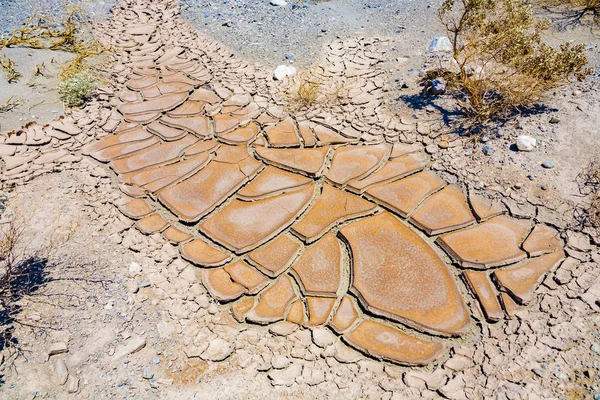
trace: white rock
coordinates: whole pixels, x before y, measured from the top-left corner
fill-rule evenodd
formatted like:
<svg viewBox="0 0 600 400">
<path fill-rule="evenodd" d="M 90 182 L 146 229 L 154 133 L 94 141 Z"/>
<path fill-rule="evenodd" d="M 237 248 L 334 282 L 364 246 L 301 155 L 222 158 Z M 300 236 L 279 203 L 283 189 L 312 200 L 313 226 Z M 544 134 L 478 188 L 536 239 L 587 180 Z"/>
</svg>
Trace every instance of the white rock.
<svg viewBox="0 0 600 400">
<path fill-rule="evenodd" d="M 274 74 L 274 78 L 277 80 L 282 80 L 286 77 L 290 76 L 294 76 L 296 73 L 296 68 L 294 67 L 284 65 L 280 65 L 275 69 Z"/>
<path fill-rule="evenodd" d="M 432 52 L 449 52 L 453 50 L 452 45 L 448 37 L 444 36 L 440 37 L 437 37 L 432 40 L 429 47 L 429 51 Z"/>
<path fill-rule="evenodd" d="M 68 393 L 77 393 L 79 389 L 79 378 L 76 377 L 72 375 L 69 375 L 68 378 L 68 386 L 67 384 L 68 389 Z"/>
<path fill-rule="evenodd" d="M 233 351 L 233 346 L 226 341 L 220 338 L 217 338 L 212 340 L 206 350 L 201 356 L 202 359 L 212 361 L 221 361 L 225 359 L 230 356 Z"/>
<path fill-rule="evenodd" d="M 66 363 L 63 359 L 58 359 L 60 360 L 57 360 L 54 366 L 55 371 L 56 375 L 56 380 L 58 384 L 63 385 L 66 383 L 69 375 L 68 373 L 68 369 Z"/>
<path fill-rule="evenodd" d="M 519 151 L 532 151 L 536 146 L 536 142 L 537 142 L 535 138 L 525 135 L 521 135 L 517 137 L 517 139 L 516 144 Z"/>
<path fill-rule="evenodd" d="M 145 347 L 146 343 L 145 337 L 139 336 L 135 336 L 129 340 L 126 344 L 119 347 L 115 352 L 113 358 L 116 360 L 138 351 Z"/>
<path fill-rule="evenodd" d="M 286 6 L 287 4 L 288 3 L 284 0 L 270 0 L 270 4 L 274 6 Z"/>
<path fill-rule="evenodd" d="M 314 343 L 318 346 L 322 348 L 328 347 L 333 344 L 338 337 L 329 330 L 325 328 L 315 328 L 312 332 L 312 338 Z"/>
<path fill-rule="evenodd" d="M 64 342 L 56 342 L 51 345 L 48 351 L 48 357 L 59 354 L 68 352 L 68 347 L 66 343 Z"/>
</svg>

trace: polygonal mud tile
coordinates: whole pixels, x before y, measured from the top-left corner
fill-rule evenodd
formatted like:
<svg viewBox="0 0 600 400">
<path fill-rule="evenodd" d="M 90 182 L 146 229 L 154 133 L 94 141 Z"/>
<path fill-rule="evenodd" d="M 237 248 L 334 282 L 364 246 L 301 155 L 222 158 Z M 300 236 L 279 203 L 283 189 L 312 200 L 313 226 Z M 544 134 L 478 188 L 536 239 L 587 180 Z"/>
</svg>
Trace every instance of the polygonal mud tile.
<svg viewBox="0 0 600 400">
<path fill-rule="evenodd" d="M 523 249 L 531 256 L 537 256 L 539 255 L 557 251 L 563 247 L 563 241 L 561 240 L 559 232 L 546 225 L 540 224 L 535 226 L 533 230 L 523 244 Z"/>
<path fill-rule="evenodd" d="M 205 167 L 191 177 L 171 187 L 158 191 L 158 197 L 161 202 L 177 215 L 182 220 L 188 222 L 196 221 L 203 216 L 207 214 L 219 204 L 225 200 L 250 179 L 251 174 L 244 173 L 238 164 L 229 164 L 213 160 Z M 261 164 L 256 162 L 250 172 L 258 172 Z"/>
<path fill-rule="evenodd" d="M 453 276 L 437 253 L 413 231 L 388 212 L 383 213 L 354 222 L 342 228 L 339 232 L 350 246 L 353 262 L 351 291 L 357 295 L 364 306 L 370 311 L 407 324 L 424 331 L 445 336 L 458 335 L 464 333 L 469 323 L 469 316 Z"/>
<path fill-rule="evenodd" d="M 480 269 L 485 269 L 505 265 L 516 262 L 526 257 L 526 253 L 520 249 L 520 245 L 529 231 L 532 222 L 524 220 L 519 220 L 506 216 L 497 216 L 479 225 L 441 236 L 436 240 L 447 252 L 463 266 Z"/>
<path fill-rule="evenodd" d="M 149 113 L 131 114 L 125 114 L 124 117 L 125 121 L 131 123 L 143 124 L 147 124 L 159 118 L 161 114 L 160 112 L 147 112 Z"/>
<path fill-rule="evenodd" d="M 156 98 L 162 95 L 173 93 L 188 93 L 191 89 L 193 87 L 185 83 L 178 82 L 170 83 L 161 83 L 148 87 L 142 89 L 141 91 L 144 99 L 151 99 Z"/>
<path fill-rule="evenodd" d="M 383 167 L 369 175 L 361 179 L 357 179 L 353 180 L 348 183 L 347 189 L 355 193 L 361 194 L 368 189 L 374 186 L 391 182 L 397 180 L 424 168 L 426 164 L 420 156 L 414 155 L 413 154 L 392 160 L 388 160 Z"/>
<path fill-rule="evenodd" d="M 311 295 L 331 296 L 335 297 L 340 284 L 342 273 L 342 251 L 337 239 L 334 234 L 328 233 L 313 245 L 306 248 L 302 255 L 294 264 L 291 271 L 296 278 L 304 294 Z"/>
<path fill-rule="evenodd" d="M 422 147 L 419 143 L 412 144 L 408 144 L 397 142 L 393 144 L 393 145 L 390 157 L 391 160 L 402 157 L 406 156 L 406 155 L 422 151 Z"/>
<path fill-rule="evenodd" d="M 239 254 L 253 249 L 275 236 L 292 223 L 305 209 L 314 195 L 315 186 L 311 185 L 305 188 L 271 197 L 253 202 L 246 202 L 238 200 L 233 200 L 217 213 L 209 218 L 200 225 L 199 229 L 216 241 Z"/>
<path fill-rule="evenodd" d="M 136 79 L 132 79 L 127 82 L 126 85 L 129 89 L 134 90 L 140 90 L 149 87 L 158 83 L 159 82 L 158 77 L 157 75 L 153 76 L 144 76 Z"/>
<path fill-rule="evenodd" d="M 226 272 L 224 268 L 222 267 L 216 268 L 206 269 L 202 271 L 202 282 L 212 296 L 218 300 L 224 302 L 235 300 L 247 292 L 247 289 L 243 286 L 233 281 L 230 275 Z"/>
<path fill-rule="evenodd" d="M 415 225 L 424 230 L 430 235 L 435 235 L 463 227 L 476 221 L 471 212 L 461 189 L 454 185 L 450 185 L 428 198 L 417 210 L 410 219 Z"/>
<path fill-rule="evenodd" d="M 175 141 L 158 144 L 152 147 L 147 148 L 131 156 L 122 158 L 111 162 L 110 167 L 117 173 L 122 174 L 136 171 L 153 166 L 166 163 L 178 159 L 183 150 L 196 142 L 198 139 L 188 134 L 186 137 Z"/>
<path fill-rule="evenodd" d="M 253 140 L 260 131 L 260 127 L 255 123 L 253 122 L 243 127 L 240 127 L 230 132 L 219 135 L 219 139 L 226 143 L 234 145 L 247 143 Z"/>
<path fill-rule="evenodd" d="M 269 143 L 274 147 L 299 147 L 301 143 L 300 138 L 297 133 L 294 120 L 288 118 L 276 125 L 271 127 L 265 128 L 265 134 Z"/>
<path fill-rule="evenodd" d="M 377 168 L 390 151 L 388 144 L 381 144 L 370 146 L 350 146 L 338 148 L 333 155 L 332 164 L 330 169 L 326 176 L 328 180 L 338 185 L 344 185 L 354 179 L 360 179 L 372 172 Z"/>
<path fill-rule="evenodd" d="M 173 118 L 190 117 L 195 116 L 202 113 L 204 109 L 205 103 L 201 102 L 196 102 L 188 100 L 182 104 L 178 107 L 168 112 L 167 111 L 167 116 Z"/>
<path fill-rule="evenodd" d="M 256 147 L 255 150 L 257 155 L 262 159 L 269 163 L 273 164 L 282 168 L 306 174 L 313 177 L 319 177 L 324 167 L 329 147 L 323 147 L 311 149 L 277 149 L 261 147 Z"/>
<path fill-rule="evenodd" d="M 298 123 L 298 130 L 302 139 L 303 144 L 307 147 L 311 147 L 316 146 L 317 142 L 314 136 L 310 127 L 310 123 L 307 121 L 303 121 Z"/>
<path fill-rule="evenodd" d="M 95 153 L 113 146 L 121 144 L 140 141 L 151 138 L 152 134 L 136 124 L 135 128 L 129 129 L 120 133 L 108 136 L 87 145 L 82 148 L 82 153 L 88 155 Z"/>
<path fill-rule="evenodd" d="M 185 149 L 184 154 L 186 156 L 191 156 L 206 152 L 215 152 L 219 149 L 220 145 L 218 142 L 211 140 L 204 140 L 197 143 Z"/>
<path fill-rule="evenodd" d="M 243 296 L 241 299 L 231 306 L 232 314 L 237 321 L 241 323 L 245 322 L 245 317 L 248 311 L 254 307 L 255 301 L 254 297 L 247 296 Z"/>
<path fill-rule="evenodd" d="M 302 246 L 296 241 L 291 238 L 286 233 L 278 236 L 273 240 L 262 247 L 253 251 L 248 254 L 248 259 L 264 273 L 271 277 L 275 277 L 279 275 L 287 269 L 298 254 Z"/>
<path fill-rule="evenodd" d="M 123 143 L 119 144 L 91 153 L 90 156 L 101 162 L 106 162 L 123 157 L 135 152 L 146 148 L 155 145 L 161 141 L 156 137 L 153 136 L 148 139 L 139 141 Z"/>
<path fill-rule="evenodd" d="M 232 130 L 238 127 L 247 117 L 243 116 L 234 116 L 227 114 L 218 114 L 213 117 L 214 130 L 217 135 L 219 135 Z"/>
<path fill-rule="evenodd" d="M 197 136 L 202 137 L 210 137 L 211 133 L 209 127 L 209 119 L 202 115 L 186 117 L 181 117 L 161 116 L 161 122 L 171 127 L 182 129 L 187 131 Z"/>
<path fill-rule="evenodd" d="M 162 232 L 162 236 L 168 241 L 173 244 L 178 244 L 182 242 L 186 241 L 192 238 L 191 235 L 173 226 L 169 226 L 167 229 Z"/>
<path fill-rule="evenodd" d="M 155 112 L 164 112 L 172 109 L 184 102 L 187 98 L 187 93 L 174 93 L 172 94 L 164 95 L 147 101 L 126 103 L 119 106 L 118 109 L 123 115 L 132 115 L 145 114 Z"/>
<path fill-rule="evenodd" d="M 269 279 L 264 275 L 243 261 L 243 260 L 239 260 L 224 266 L 225 271 L 229 274 L 234 281 L 244 286 L 247 290 L 247 294 L 255 294 L 263 288 L 269 283 Z"/>
<path fill-rule="evenodd" d="M 521 307 L 514 301 L 510 295 L 504 292 L 500 292 L 500 300 L 503 308 L 507 315 L 512 317 L 513 316 L 519 311 L 520 311 Z"/>
<path fill-rule="evenodd" d="M 344 340 L 354 347 L 375 357 L 407 365 L 425 365 L 437 358 L 443 352 L 443 345 L 439 343 L 424 341 L 406 334 L 393 327 L 374 321 L 366 320 L 360 323 L 355 329 L 343 336 Z"/>
<path fill-rule="evenodd" d="M 246 315 L 247 320 L 261 324 L 266 324 L 278 321 L 283 320 L 288 307 L 297 297 L 292 284 L 291 278 L 286 275 L 282 275 L 277 281 L 261 293 L 259 301 Z"/>
<path fill-rule="evenodd" d="M 180 139 L 187 135 L 186 131 L 181 129 L 172 127 L 159 122 L 161 120 L 150 123 L 147 127 L 148 131 L 166 141 L 171 141 Z"/>
<path fill-rule="evenodd" d="M 136 199 L 128 202 L 122 205 L 117 206 L 121 212 L 128 217 L 134 219 L 139 219 L 148 215 L 154 212 L 154 211 L 147 203 L 144 199 Z"/>
<path fill-rule="evenodd" d="M 298 325 L 302 325 L 306 321 L 306 317 L 302 300 L 296 300 L 291 305 L 286 318 L 287 321 L 294 323 Z"/>
<path fill-rule="evenodd" d="M 130 197 L 137 198 L 145 197 L 147 192 L 135 185 L 131 185 L 123 183 L 119 184 L 119 188 L 122 192 Z"/>
<path fill-rule="evenodd" d="M 506 208 L 499 200 L 486 197 L 480 194 L 471 193 L 469 196 L 469 201 L 478 220 L 486 220 L 495 216 L 502 214 L 506 212 Z"/>
<path fill-rule="evenodd" d="M 534 259 L 521 266 L 509 269 L 494 271 L 494 277 L 499 285 L 507 291 L 522 304 L 528 303 L 534 296 L 535 291 L 547 273 L 552 270 L 561 263 L 565 256 L 563 251 L 561 250 Z"/>
<path fill-rule="evenodd" d="M 401 216 L 405 217 L 411 213 L 419 205 L 421 201 L 432 193 L 442 188 L 446 184 L 437 174 L 432 171 L 424 171 L 397 181 L 368 189 L 366 192 L 367 197 L 388 208 Z"/>
<path fill-rule="evenodd" d="M 231 256 L 211 246 L 201 239 L 197 239 L 180 245 L 180 252 L 183 258 L 197 265 L 205 267 L 213 267 L 223 265 L 231 260 Z"/>
<path fill-rule="evenodd" d="M 377 209 L 377 205 L 369 202 L 355 195 L 335 188 L 325 183 L 324 182 L 322 193 L 317 201 L 303 218 L 292 226 L 292 231 L 308 243 L 310 243 L 316 240 L 336 225 L 352 218 L 355 218 L 373 213 Z"/>
<path fill-rule="evenodd" d="M 333 130 L 322 125 L 318 124 L 312 124 L 312 128 L 314 133 L 317 137 L 320 145 L 327 145 L 340 144 L 355 143 L 359 140 L 355 138 L 348 138 Z"/>
<path fill-rule="evenodd" d="M 271 166 L 268 166 L 258 174 L 259 175 L 237 193 L 240 198 L 248 200 L 254 200 L 265 197 L 283 193 L 284 192 L 301 188 L 313 182 L 312 180 L 302 175 L 296 174 Z"/>
<path fill-rule="evenodd" d="M 147 235 L 162 231 L 169 225 L 167 221 L 158 214 L 153 214 L 136 221 L 135 225 L 138 230 L 143 233 Z"/>
<path fill-rule="evenodd" d="M 305 324 L 306 326 L 313 327 L 323 325 L 327 323 L 332 310 L 335 303 L 335 298 L 308 297 L 306 300 L 307 304 L 309 317 L 307 322 Z"/>
<path fill-rule="evenodd" d="M 139 186 L 151 192 L 155 192 L 180 179 L 182 179 L 189 174 L 207 164 L 209 160 L 209 153 L 202 153 L 191 157 L 183 161 L 169 165 L 156 167 L 137 172 L 122 175 L 120 178 L 125 182 Z"/>
<path fill-rule="evenodd" d="M 351 298 L 347 295 L 345 295 L 342 300 L 337 310 L 329 324 L 337 333 L 342 333 L 352 326 L 359 316 L 357 308 Z"/>
<path fill-rule="evenodd" d="M 493 287 L 491 280 L 485 272 L 469 271 L 465 271 L 464 273 L 467 282 L 479 302 L 484 315 L 488 322 L 496 322 L 504 317 L 497 295 Z"/>
<path fill-rule="evenodd" d="M 195 90 L 193 94 L 189 98 L 189 100 L 194 101 L 199 101 L 211 104 L 213 104 L 221 102 L 221 98 L 219 97 L 211 90 L 203 88 L 200 88 Z"/>
</svg>

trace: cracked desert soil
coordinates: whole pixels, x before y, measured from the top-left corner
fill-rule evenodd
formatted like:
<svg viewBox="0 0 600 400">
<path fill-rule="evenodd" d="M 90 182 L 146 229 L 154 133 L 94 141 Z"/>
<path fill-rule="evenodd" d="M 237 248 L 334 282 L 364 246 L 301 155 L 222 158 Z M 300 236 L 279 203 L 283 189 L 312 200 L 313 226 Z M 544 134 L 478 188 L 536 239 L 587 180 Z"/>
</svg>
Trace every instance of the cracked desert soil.
<svg viewBox="0 0 600 400">
<path fill-rule="evenodd" d="M 1 138 L 2 180 L 8 198 L 1 222 L 19 221 L 25 228 L 19 252 L 32 257 L 42 285 L 14 302 L 10 320 L 1 321 L 14 345 L 3 347 L 1 395 L 7 398 L 368 398 L 500 398 L 592 398 L 597 395 L 600 368 L 598 231 L 576 229 L 572 209 L 586 200 L 577 195 L 575 176 L 598 151 L 598 74 L 547 99 L 554 112 L 523 118 L 483 144 L 445 133 L 436 107 L 446 107 L 450 99 L 442 98 L 415 111 L 396 99 L 418 93 L 416 70 L 438 62 L 438 57 L 414 48 L 404 55 L 396 37 L 346 33 L 339 39 L 320 38 L 323 49 L 314 65 L 325 95 L 313 107 L 301 108 L 288 98 L 293 81 L 273 81 L 272 70 L 250 61 L 188 24 L 173 1 L 128 0 L 115 8 L 110 20 L 96 25 L 96 38 L 113 49 L 107 82 L 83 108 L 66 109 L 63 118 L 28 125 Z M 534 153 L 516 153 L 508 147 L 523 130 L 541 141 Z M 421 33 L 408 30 L 406 40 L 426 45 Z M 547 171 L 538 166 L 549 158 L 558 166 Z M 482 145 L 494 146 L 491 157 L 481 154 Z M 586 33 L 559 32 L 592 41 Z M 558 116 L 559 123 L 548 124 L 549 117 Z"/>
</svg>

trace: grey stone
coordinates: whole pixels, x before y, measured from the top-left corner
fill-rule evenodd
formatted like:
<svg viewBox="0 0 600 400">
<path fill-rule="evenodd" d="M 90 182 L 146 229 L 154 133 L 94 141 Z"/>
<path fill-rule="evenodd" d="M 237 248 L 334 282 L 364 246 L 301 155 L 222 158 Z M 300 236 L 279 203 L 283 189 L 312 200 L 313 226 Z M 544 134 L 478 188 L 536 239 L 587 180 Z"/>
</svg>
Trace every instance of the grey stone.
<svg viewBox="0 0 600 400">
<path fill-rule="evenodd" d="M 113 359 L 117 360 L 130 354 L 135 353 L 140 350 L 146 346 L 146 341 L 145 337 L 141 336 L 136 336 L 131 338 L 127 343 L 121 346 L 116 350 L 114 356 L 113 354 Z"/>
<path fill-rule="evenodd" d="M 434 95 L 441 95 L 445 93 L 446 91 L 446 85 L 445 81 L 441 78 L 436 78 L 431 82 L 430 93 Z"/>
<path fill-rule="evenodd" d="M 77 393 L 79 389 L 79 380 L 76 376 L 70 375 L 68 377 L 68 382 L 67 387 L 68 393 Z"/>
<path fill-rule="evenodd" d="M 63 385 L 66 383 L 69 376 L 68 372 L 68 368 L 64 359 L 60 359 L 55 362 L 54 366 L 56 377 L 56 381 L 59 385 Z"/>
<path fill-rule="evenodd" d="M 549 161 L 544 161 L 541 166 L 547 169 L 551 169 L 555 167 L 555 165 L 553 161 L 547 160 Z"/>
<path fill-rule="evenodd" d="M 440 37 L 437 37 L 432 40 L 429 47 L 429 51 L 432 52 L 451 52 L 452 50 L 452 45 L 448 37 L 444 36 Z"/>
</svg>

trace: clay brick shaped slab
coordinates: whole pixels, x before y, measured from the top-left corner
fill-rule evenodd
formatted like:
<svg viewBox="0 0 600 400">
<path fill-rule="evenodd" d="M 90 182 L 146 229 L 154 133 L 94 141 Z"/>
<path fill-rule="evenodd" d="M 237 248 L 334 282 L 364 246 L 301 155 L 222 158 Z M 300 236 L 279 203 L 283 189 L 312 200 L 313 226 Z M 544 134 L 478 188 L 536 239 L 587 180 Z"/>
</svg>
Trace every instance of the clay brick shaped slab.
<svg viewBox="0 0 600 400">
<path fill-rule="evenodd" d="M 245 317 L 247 313 L 250 309 L 254 307 L 255 301 L 255 297 L 245 296 L 241 298 L 241 299 L 231 306 L 232 315 L 237 321 L 241 323 L 245 322 Z"/>
<path fill-rule="evenodd" d="M 178 159 L 183 150 L 195 143 L 198 139 L 188 134 L 186 137 L 172 142 L 161 143 L 157 145 L 143 150 L 131 156 L 122 158 L 111 162 L 110 166 L 116 173 L 120 174 L 132 172 Z"/>
<path fill-rule="evenodd" d="M 146 192 L 142 189 L 137 186 L 120 183 L 119 188 L 122 192 L 130 197 L 137 198 L 145 197 L 146 196 Z"/>
<path fill-rule="evenodd" d="M 159 122 L 160 121 L 155 121 L 149 124 L 147 128 L 151 133 L 158 136 L 162 139 L 166 141 L 171 141 L 180 139 L 186 136 L 186 131 L 181 129 L 172 127 Z"/>
<path fill-rule="evenodd" d="M 296 241 L 291 239 L 288 235 L 284 234 L 278 236 L 273 240 L 262 247 L 248 254 L 248 259 L 264 273 L 271 277 L 276 277 L 286 270 L 291 264 L 301 250 L 301 245 Z"/>
<path fill-rule="evenodd" d="M 200 230 L 213 239 L 238 254 L 244 253 L 255 248 L 269 240 L 291 224 L 305 209 L 314 195 L 316 185 L 312 185 L 305 188 L 260 200 L 253 202 L 245 202 L 238 200 L 233 200 L 217 213 L 209 218 L 200 225 Z"/>
<path fill-rule="evenodd" d="M 123 157 L 131 154 L 137 151 L 147 148 L 156 144 L 161 141 L 157 138 L 153 136 L 148 139 L 140 141 L 124 143 L 112 146 L 107 148 L 90 154 L 92 157 L 101 162 L 106 162 Z"/>
<path fill-rule="evenodd" d="M 499 285 L 507 291 L 522 304 L 528 303 L 534 296 L 535 291 L 547 273 L 552 270 L 561 263 L 565 256 L 562 250 L 553 253 L 538 257 L 521 266 L 509 269 L 495 271 L 494 276 Z"/>
<path fill-rule="evenodd" d="M 546 225 L 540 224 L 535 226 L 533 230 L 523 244 L 523 249 L 531 256 L 537 256 L 539 255 L 557 251 L 563 247 L 563 243 L 557 230 Z"/>
<path fill-rule="evenodd" d="M 153 214 L 143 218 L 139 220 L 135 223 L 136 228 L 141 232 L 147 235 L 162 231 L 169 225 L 167 221 L 158 214 Z"/>
<path fill-rule="evenodd" d="M 495 216 L 506 213 L 506 208 L 499 200 L 495 199 L 491 199 L 479 194 L 475 194 L 471 193 L 469 196 L 469 200 L 475 214 L 478 220 L 486 220 Z"/>
<path fill-rule="evenodd" d="M 176 185 L 158 192 L 158 197 L 165 206 L 178 215 L 181 220 L 188 222 L 194 222 L 210 212 L 215 207 L 226 199 L 245 183 L 249 180 L 249 176 L 240 171 L 238 164 L 231 164 L 211 161 L 207 166 L 191 177 Z"/>
<path fill-rule="evenodd" d="M 310 243 L 316 240 L 337 224 L 341 223 L 349 219 L 367 215 L 374 212 L 377 208 L 377 205 L 369 202 L 357 196 L 335 188 L 325 183 L 321 195 L 313 206 L 303 218 L 292 226 L 292 230 L 302 239 L 306 242 Z"/>
<path fill-rule="evenodd" d="M 129 89 L 134 90 L 139 90 L 156 84 L 159 82 L 157 74 L 156 76 L 146 76 L 136 79 L 132 79 L 127 82 L 126 85 Z"/>
<path fill-rule="evenodd" d="M 342 300 L 337 310 L 329 324 L 337 333 L 342 333 L 352 326 L 359 316 L 357 307 L 349 296 L 345 295 Z"/>
<path fill-rule="evenodd" d="M 373 187 L 366 191 L 367 197 L 388 208 L 403 217 L 410 215 L 423 199 L 443 187 L 445 183 L 438 175 L 431 171 L 424 171 L 400 180 L 380 186 Z"/>
<path fill-rule="evenodd" d="M 516 219 L 506 216 L 498 216 L 479 225 L 443 235 L 437 239 L 437 243 L 442 247 L 463 266 L 480 269 L 484 269 L 501 266 L 516 262 L 526 257 L 526 253 L 520 249 L 520 245 L 529 231 L 531 225 L 529 221 Z"/>
<path fill-rule="evenodd" d="M 428 198 L 411 217 L 411 221 L 430 235 L 435 235 L 463 227 L 475 222 L 475 220 L 467 204 L 463 193 L 461 189 L 454 185 L 450 185 Z"/>
<path fill-rule="evenodd" d="M 143 114 L 154 112 L 164 112 L 172 109 L 183 103 L 187 98 L 187 93 L 175 93 L 173 94 L 164 95 L 147 101 L 126 103 L 119 106 L 118 109 L 122 114 L 132 115 Z"/>
<path fill-rule="evenodd" d="M 469 316 L 454 278 L 438 254 L 419 236 L 390 213 L 383 213 L 354 222 L 342 228 L 339 232 L 350 246 L 353 261 L 351 291 L 356 294 L 363 305 L 370 311 L 407 324 L 424 331 L 445 336 L 459 335 L 465 332 L 469 323 Z"/>
<path fill-rule="evenodd" d="M 175 227 L 170 226 L 162 232 L 162 236 L 168 241 L 173 244 L 178 244 L 182 242 L 186 241 L 192 238 L 191 234 L 186 233 Z"/>
<path fill-rule="evenodd" d="M 118 206 L 119 210 L 125 215 L 130 218 L 135 219 L 139 219 L 148 215 L 154 212 L 154 211 L 147 203 L 144 199 L 136 199 L 128 202 L 122 205 Z"/>
<path fill-rule="evenodd" d="M 220 268 L 207 269 L 202 272 L 202 282 L 212 296 L 218 300 L 224 302 L 235 300 L 247 292 L 247 289 L 243 286 L 233 281 L 230 275 L 222 267 Z"/>
<path fill-rule="evenodd" d="M 359 180 L 353 180 L 349 182 L 346 189 L 356 193 L 361 194 L 372 186 L 380 185 L 394 181 L 421 170 L 425 167 L 425 163 L 421 157 L 413 154 L 392 160 L 388 160 L 385 165 L 375 172 Z"/>
<path fill-rule="evenodd" d="M 311 327 L 319 326 L 327 323 L 335 302 L 335 298 L 308 297 L 307 302 L 309 318 L 305 325 Z"/>
<path fill-rule="evenodd" d="M 439 343 L 424 341 L 406 334 L 390 326 L 374 321 L 367 320 L 362 322 L 353 330 L 343 336 L 344 340 L 354 347 L 369 354 L 374 357 L 406 365 L 426 365 L 438 357 L 443 352 L 443 345 Z"/>
<path fill-rule="evenodd" d="M 313 180 L 301 175 L 288 172 L 284 170 L 271 166 L 267 166 L 259 175 L 237 193 L 240 198 L 248 200 L 254 200 L 282 193 L 286 191 L 294 190 L 307 185 L 313 182 Z"/>
<path fill-rule="evenodd" d="M 291 271 L 296 278 L 304 294 L 311 295 L 317 295 L 335 297 L 340 284 L 342 273 L 342 251 L 337 239 L 334 234 L 328 233 L 313 245 L 305 249 L 304 253 L 294 264 Z"/>
<path fill-rule="evenodd" d="M 275 283 L 261 293 L 260 299 L 253 309 L 250 310 L 246 315 L 247 320 L 261 324 L 267 324 L 279 321 L 284 319 L 285 313 L 288 307 L 297 297 L 292 284 L 290 276 L 282 275 Z"/>
<path fill-rule="evenodd" d="M 387 144 L 380 144 L 369 146 L 350 146 L 338 148 L 333 155 L 332 164 L 330 169 L 326 176 L 328 180 L 338 185 L 344 185 L 354 179 L 359 179 L 367 175 L 376 169 L 391 150 Z"/>
<path fill-rule="evenodd" d="M 508 316 L 513 316 L 519 311 L 521 307 L 506 293 L 505 292 L 501 292 L 500 294 L 500 298 L 502 306 Z"/>
<path fill-rule="evenodd" d="M 488 322 L 496 322 L 504 317 L 498 298 L 490 279 L 485 272 L 469 271 L 465 271 L 464 274 L 467 282 L 477 298 L 481 306 L 481 308 L 485 317 Z"/>
<path fill-rule="evenodd" d="M 301 143 L 298 135 L 296 131 L 295 122 L 290 118 L 288 118 L 276 125 L 265 129 L 265 133 L 268 141 L 274 147 L 299 147 Z"/>
<path fill-rule="evenodd" d="M 298 123 L 299 132 L 303 142 L 304 146 L 308 147 L 312 147 L 316 145 L 317 143 L 315 138 L 310 127 L 310 123 L 308 121 L 304 121 Z"/>
<path fill-rule="evenodd" d="M 254 294 L 258 292 L 269 283 L 269 279 L 264 275 L 246 263 L 242 259 L 224 266 L 224 268 L 234 281 L 244 286 L 249 294 Z"/>
<path fill-rule="evenodd" d="M 159 118 L 161 114 L 160 112 L 147 112 L 149 113 L 131 114 L 125 114 L 124 117 L 125 121 L 130 123 L 145 124 L 149 123 Z"/>
<path fill-rule="evenodd" d="M 194 240 L 180 245 L 180 252 L 183 258 L 200 266 L 207 267 L 214 267 L 222 265 L 230 261 L 231 260 L 231 256 L 211 246 L 201 239 L 196 239 Z"/>
<path fill-rule="evenodd" d="M 290 308 L 286 317 L 287 321 L 300 325 L 304 324 L 306 317 L 304 310 L 304 306 L 302 300 L 297 300 L 292 303 Z"/>
<path fill-rule="evenodd" d="M 218 150 L 220 146 L 218 142 L 211 140 L 205 140 L 196 143 L 185 150 L 184 153 L 185 156 L 191 156 L 206 152 L 214 152 Z"/>
<path fill-rule="evenodd" d="M 253 122 L 243 127 L 239 127 L 231 132 L 225 133 L 219 135 L 219 139 L 226 143 L 234 145 L 242 144 L 247 143 L 251 141 L 256 137 L 260 130 L 259 125 Z"/>
<path fill-rule="evenodd" d="M 167 116 L 161 116 L 161 122 L 171 127 L 178 128 L 185 130 L 197 136 L 202 137 L 209 137 L 212 135 L 209 128 L 209 120 L 207 117 L 200 115 L 190 117 L 182 117 L 178 118 Z"/>
<path fill-rule="evenodd" d="M 207 164 L 210 158 L 208 154 L 204 153 L 189 158 L 189 159 L 169 165 L 156 167 L 137 172 L 122 175 L 120 178 L 125 182 L 131 183 L 141 187 L 151 192 L 155 192 L 180 179 L 182 179 L 189 174 Z"/>
<path fill-rule="evenodd" d="M 311 149 L 277 149 L 261 147 L 256 147 L 255 150 L 257 155 L 268 163 L 296 172 L 304 173 L 312 177 L 319 177 L 324 167 L 329 147 L 323 147 Z"/>
<path fill-rule="evenodd" d="M 140 141 L 151 138 L 153 135 L 141 127 L 136 125 L 136 127 L 118 134 L 107 136 L 97 141 L 87 145 L 82 148 L 82 154 L 88 155 L 119 144 Z"/>
</svg>

